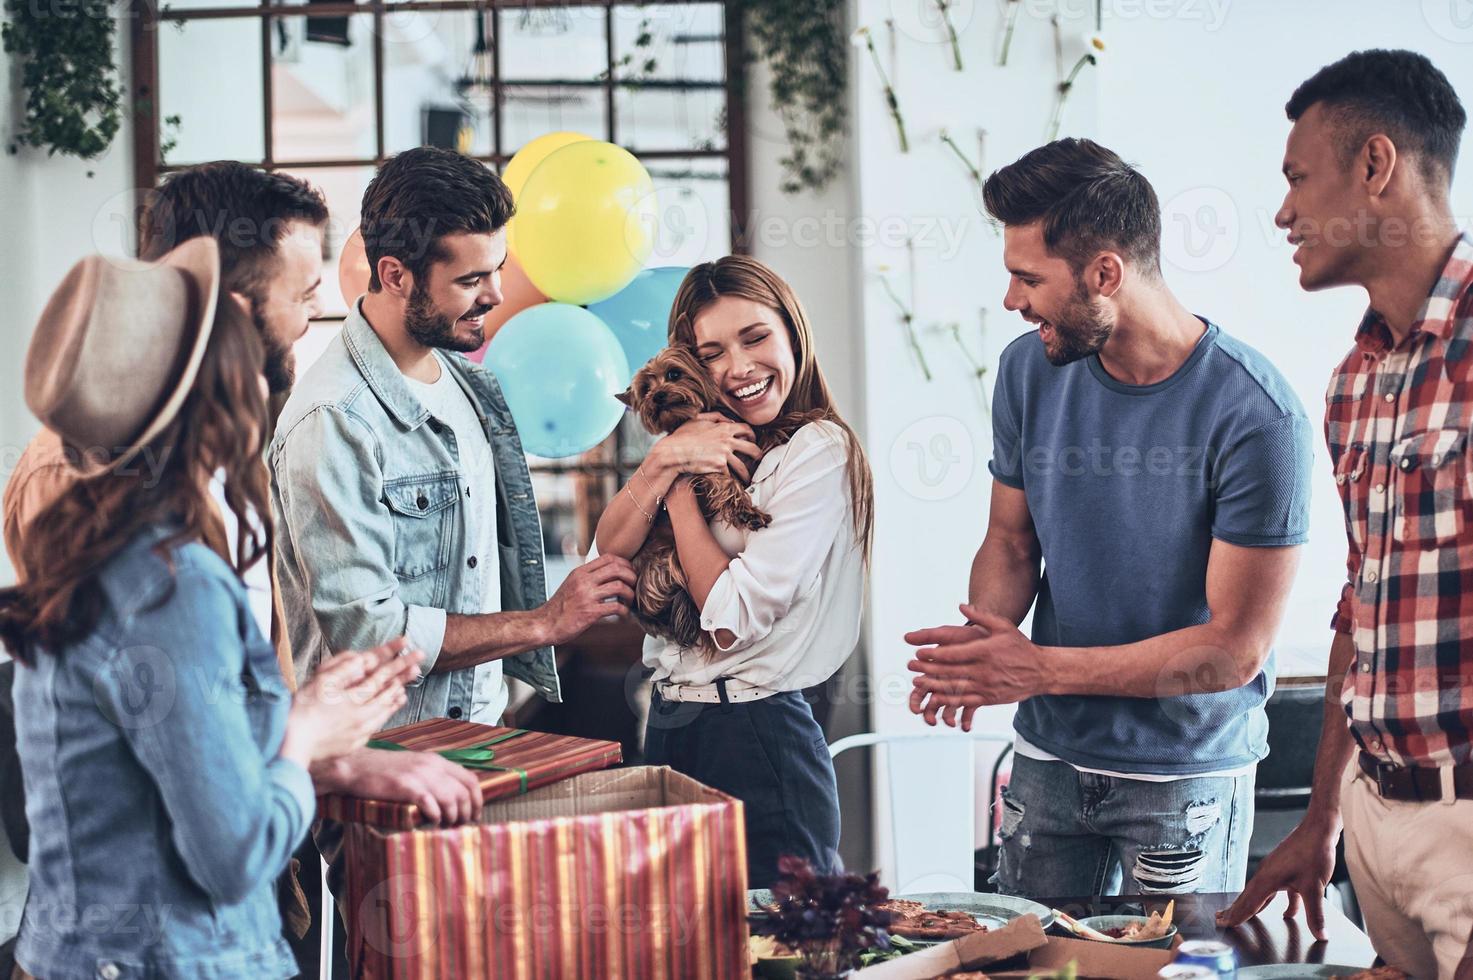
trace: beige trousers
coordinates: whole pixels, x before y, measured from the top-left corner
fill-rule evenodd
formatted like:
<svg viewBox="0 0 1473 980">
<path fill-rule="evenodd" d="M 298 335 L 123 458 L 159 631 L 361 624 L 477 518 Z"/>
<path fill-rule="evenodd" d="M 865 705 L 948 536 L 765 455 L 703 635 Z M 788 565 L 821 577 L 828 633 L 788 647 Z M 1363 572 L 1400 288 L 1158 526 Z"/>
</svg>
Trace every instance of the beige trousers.
<svg viewBox="0 0 1473 980">
<path fill-rule="evenodd" d="M 1473 924 L 1473 801 L 1435 802 L 1405 802 L 1384 800 L 1353 759 L 1342 780 L 1342 806 L 1345 829 L 1345 855 L 1370 940 L 1381 959 L 1420 980 L 1451 980 L 1468 953 Z"/>
</svg>

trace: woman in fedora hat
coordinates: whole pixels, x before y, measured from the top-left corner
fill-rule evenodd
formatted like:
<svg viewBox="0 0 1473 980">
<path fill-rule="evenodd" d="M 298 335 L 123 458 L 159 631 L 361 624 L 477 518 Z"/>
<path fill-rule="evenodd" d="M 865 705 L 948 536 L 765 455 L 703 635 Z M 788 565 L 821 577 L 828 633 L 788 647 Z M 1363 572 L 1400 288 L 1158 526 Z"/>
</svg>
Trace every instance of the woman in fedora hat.
<svg viewBox="0 0 1473 980">
<path fill-rule="evenodd" d="M 268 493 L 259 457 L 267 420 L 262 341 L 244 311 L 229 300 L 217 304 L 219 262 L 216 241 L 198 237 L 151 264 L 91 256 L 72 269 L 41 315 L 26 365 L 26 399 L 34 412 L 67 446 L 69 459 L 84 475 L 38 517 L 19 556 L 25 584 L 0 591 L 0 638 L 22 665 L 15 682 L 16 721 L 31 829 L 30 889 L 16 954 L 21 967 L 38 977 L 289 977 L 298 969 L 282 937 L 274 884 L 315 814 L 309 764 L 354 750 L 404 702 L 403 684 L 417 671 L 418 655 L 402 657 L 403 643 L 335 659 L 293 698 L 248 606 L 241 575 L 270 552 Z M 218 473 L 238 529 L 232 556 L 209 488 Z"/>
</svg>

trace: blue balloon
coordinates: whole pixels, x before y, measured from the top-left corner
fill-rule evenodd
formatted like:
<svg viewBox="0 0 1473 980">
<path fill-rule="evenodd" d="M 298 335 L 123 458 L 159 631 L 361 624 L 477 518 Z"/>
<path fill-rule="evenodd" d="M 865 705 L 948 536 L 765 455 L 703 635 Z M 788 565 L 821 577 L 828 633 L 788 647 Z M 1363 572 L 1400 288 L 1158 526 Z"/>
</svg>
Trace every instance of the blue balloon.
<svg viewBox="0 0 1473 980">
<path fill-rule="evenodd" d="M 636 371 L 667 345 L 669 317 L 678 288 L 690 269 L 683 267 L 660 267 L 641 271 L 630 284 L 613 296 L 588 306 L 589 311 L 595 314 L 607 324 L 622 346 L 632 370 Z"/>
<path fill-rule="evenodd" d="M 549 302 L 519 312 L 500 327 L 488 347 L 483 365 L 494 373 L 501 386 L 526 451 L 542 457 L 559 458 L 583 452 L 601 443 L 621 420 L 625 406 L 614 397 L 625 389 L 632 375 L 617 339 L 599 318 L 579 306 Z"/>
</svg>

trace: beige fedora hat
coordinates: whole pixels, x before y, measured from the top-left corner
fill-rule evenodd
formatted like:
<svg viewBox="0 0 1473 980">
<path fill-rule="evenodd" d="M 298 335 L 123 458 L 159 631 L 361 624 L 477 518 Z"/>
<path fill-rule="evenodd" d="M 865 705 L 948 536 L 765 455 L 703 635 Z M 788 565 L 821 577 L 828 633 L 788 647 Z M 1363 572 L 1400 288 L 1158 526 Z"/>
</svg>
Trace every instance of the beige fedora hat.
<svg viewBox="0 0 1473 980">
<path fill-rule="evenodd" d="M 25 374 L 25 398 L 30 409 L 67 446 L 69 461 L 85 476 L 97 476 L 123 466 L 175 419 L 197 376 L 214 322 L 220 276 L 219 246 L 211 236 L 201 236 L 183 243 L 153 264 L 93 254 L 76 264 L 53 293 L 38 322 L 28 353 Z"/>
</svg>

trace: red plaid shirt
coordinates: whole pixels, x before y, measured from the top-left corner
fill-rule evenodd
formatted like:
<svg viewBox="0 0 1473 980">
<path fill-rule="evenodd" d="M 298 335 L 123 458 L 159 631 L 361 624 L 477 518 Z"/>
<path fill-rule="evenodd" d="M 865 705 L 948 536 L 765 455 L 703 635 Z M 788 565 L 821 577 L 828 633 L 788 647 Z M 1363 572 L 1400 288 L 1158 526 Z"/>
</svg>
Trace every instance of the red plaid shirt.
<svg viewBox="0 0 1473 980">
<path fill-rule="evenodd" d="M 1473 237 L 1464 234 L 1407 337 L 1396 347 L 1381 315 L 1369 310 L 1358 329 L 1356 347 L 1334 372 L 1327 394 L 1326 436 L 1345 511 L 1349 543 L 1348 578 L 1333 625 L 1352 636 L 1356 653 L 1341 693 L 1358 744 L 1381 761 L 1401 765 L 1434 766 L 1470 762 L 1473 739 L 1473 507 L 1473 477 L 1469 439 L 1473 418 Z"/>
</svg>

